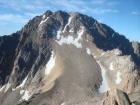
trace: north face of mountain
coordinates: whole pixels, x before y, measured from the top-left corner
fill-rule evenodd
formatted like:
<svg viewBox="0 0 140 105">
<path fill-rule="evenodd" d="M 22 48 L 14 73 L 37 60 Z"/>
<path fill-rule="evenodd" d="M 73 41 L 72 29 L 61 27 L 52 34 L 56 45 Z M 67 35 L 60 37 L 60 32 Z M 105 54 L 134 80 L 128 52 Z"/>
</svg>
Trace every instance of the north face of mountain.
<svg viewBox="0 0 140 105">
<path fill-rule="evenodd" d="M 111 104 L 117 105 L 124 102 L 125 101 L 128 105 L 134 103 L 138 103 L 139 101 L 138 93 L 140 93 L 139 86 L 140 88 L 140 44 L 137 42 L 131 42 L 122 35 L 121 35 L 108 26 L 104 24 L 99 23 L 94 19 L 85 15 L 81 14 L 77 12 L 72 13 L 68 13 L 63 11 L 52 12 L 47 10 L 43 15 L 35 17 L 31 20 L 19 31 L 13 34 L 8 36 L 4 36 L 0 37 L 0 101 L 2 105 L 12 105 L 19 104 L 40 105 L 44 104 L 49 105 L 93 105 L 101 105 L 99 104 L 107 105 Z M 123 97 L 122 101 L 120 97 Z M 104 93 L 106 95 L 104 98 Z"/>
</svg>

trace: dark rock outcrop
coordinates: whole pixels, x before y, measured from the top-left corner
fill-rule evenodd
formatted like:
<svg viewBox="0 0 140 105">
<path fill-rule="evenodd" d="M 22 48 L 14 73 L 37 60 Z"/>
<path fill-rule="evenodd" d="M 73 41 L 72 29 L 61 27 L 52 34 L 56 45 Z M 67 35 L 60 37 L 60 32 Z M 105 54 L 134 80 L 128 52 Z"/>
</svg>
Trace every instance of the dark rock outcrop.
<svg viewBox="0 0 140 105">
<path fill-rule="evenodd" d="M 103 100 L 102 105 L 131 105 L 131 103 L 127 94 L 122 91 L 118 89 L 115 90 L 115 95 L 114 93 L 113 95 L 111 91 L 106 93 L 105 98 Z"/>
</svg>

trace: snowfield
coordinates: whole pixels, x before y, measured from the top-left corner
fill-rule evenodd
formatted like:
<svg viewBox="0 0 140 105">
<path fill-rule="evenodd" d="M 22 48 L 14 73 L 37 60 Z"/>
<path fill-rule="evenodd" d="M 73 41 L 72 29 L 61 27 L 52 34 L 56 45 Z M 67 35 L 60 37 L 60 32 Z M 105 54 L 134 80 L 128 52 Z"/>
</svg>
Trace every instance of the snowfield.
<svg viewBox="0 0 140 105">
<path fill-rule="evenodd" d="M 111 89 L 108 87 L 107 81 L 105 76 L 105 72 L 106 72 L 99 62 L 100 61 L 97 61 L 100 66 L 101 70 L 102 80 L 102 84 L 100 86 L 99 91 L 100 93 L 104 93 L 108 91 L 109 90 Z"/>
<path fill-rule="evenodd" d="M 46 66 L 45 74 L 48 75 L 51 71 L 55 65 L 55 61 L 54 52 L 52 50 L 52 54 L 49 61 L 48 62 Z"/>
<path fill-rule="evenodd" d="M 121 74 L 118 70 L 117 75 L 116 84 L 119 84 L 122 80 L 120 77 Z"/>
<path fill-rule="evenodd" d="M 82 29 L 77 32 L 78 37 L 77 38 L 73 38 L 75 37 L 69 35 L 68 37 L 64 37 L 59 35 L 63 32 L 59 31 L 57 31 L 57 39 L 61 39 L 58 41 L 56 39 L 56 41 L 59 45 L 66 44 L 72 44 L 76 46 L 78 48 L 82 48 L 82 44 L 78 42 L 81 38 L 82 40 L 82 35 L 84 32 L 84 27 L 82 27 Z"/>
</svg>

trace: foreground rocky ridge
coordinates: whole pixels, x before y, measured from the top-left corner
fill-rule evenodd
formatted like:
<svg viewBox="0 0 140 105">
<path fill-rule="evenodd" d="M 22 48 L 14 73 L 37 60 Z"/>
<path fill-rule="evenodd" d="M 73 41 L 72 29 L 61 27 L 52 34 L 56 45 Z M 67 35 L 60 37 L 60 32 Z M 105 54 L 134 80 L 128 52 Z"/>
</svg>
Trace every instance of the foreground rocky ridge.
<svg viewBox="0 0 140 105">
<path fill-rule="evenodd" d="M 108 26 L 104 24 L 99 23 L 94 19 L 85 15 L 78 13 L 67 13 L 62 11 L 58 11 L 54 13 L 48 11 L 41 16 L 37 16 L 31 20 L 19 31 L 9 36 L 4 36 L 0 37 L 0 87 L 1 85 L 0 94 L 0 101 L 2 105 L 13 105 L 21 103 L 25 100 L 28 102 L 24 102 L 31 105 L 40 105 L 44 104 L 49 105 L 67 105 L 71 104 L 76 105 L 83 105 L 87 104 L 88 105 L 92 104 L 97 105 L 101 104 L 105 105 L 109 105 L 109 103 L 115 105 L 123 105 L 120 101 L 119 94 L 123 94 L 123 90 L 126 94 L 121 96 L 127 101 L 125 105 L 133 104 L 139 102 L 140 98 L 137 93 L 140 93 L 139 85 L 140 87 L 140 75 L 139 71 L 140 63 L 140 44 L 137 42 L 131 42 L 122 35 L 120 35 Z M 104 99 L 104 93 L 108 94 Z M 115 89 L 119 89 L 115 93 Z M 110 94 L 106 93 L 108 90 Z M 124 97 L 128 94 L 127 98 Z"/>
</svg>

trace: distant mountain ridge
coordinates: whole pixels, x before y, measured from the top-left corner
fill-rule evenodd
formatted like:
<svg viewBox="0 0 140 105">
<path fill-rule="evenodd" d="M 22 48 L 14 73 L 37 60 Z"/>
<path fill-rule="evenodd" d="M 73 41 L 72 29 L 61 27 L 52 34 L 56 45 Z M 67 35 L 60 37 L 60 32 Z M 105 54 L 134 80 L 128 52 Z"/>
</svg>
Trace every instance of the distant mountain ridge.
<svg viewBox="0 0 140 105">
<path fill-rule="evenodd" d="M 136 42 L 131 42 L 122 35 L 121 35 L 108 26 L 104 24 L 98 23 L 97 20 L 77 12 L 68 13 L 63 11 L 52 12 L 48 9 L 43 15 L 35 17 L 31 20 L 19 31 L 8 36 L 0 36 L 0 99 L 1 105 L 29 104 L 30 105 L 86 105 L 101 105 L 99 104 L 108 105 L 128 105 L 135 104 L 139 103 L 140 83 L 140 43 Z M 123 99 L 125 100 L 119 98 L 121 94 L 126 94 L 122 97 L 129 96 Z M 127 101 L 126 104 L 122 104 L 121 101 Z"/>
</svg>

